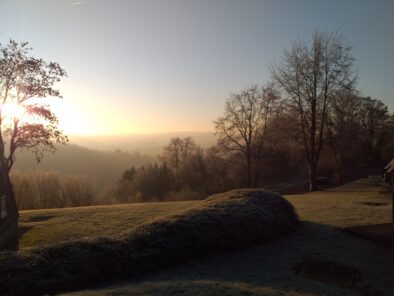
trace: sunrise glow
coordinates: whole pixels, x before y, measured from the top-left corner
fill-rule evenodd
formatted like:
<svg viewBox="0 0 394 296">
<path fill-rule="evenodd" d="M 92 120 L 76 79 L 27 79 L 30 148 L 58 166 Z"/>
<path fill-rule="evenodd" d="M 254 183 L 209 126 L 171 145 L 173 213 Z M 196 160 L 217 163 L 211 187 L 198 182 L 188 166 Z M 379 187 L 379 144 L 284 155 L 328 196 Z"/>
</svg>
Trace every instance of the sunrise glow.
<svg viewBox="0 0 394 296">
<path fill-rule="evenodd" d="M 7 103 L 0 106 L 2 114 L 2 115 L 5 120 L 6 121 L 10 121 L 16 119 L 21 119 L 24 115 L 26 112 L 26 110 L 22 105 L 14 103 Z"/>
</svg>

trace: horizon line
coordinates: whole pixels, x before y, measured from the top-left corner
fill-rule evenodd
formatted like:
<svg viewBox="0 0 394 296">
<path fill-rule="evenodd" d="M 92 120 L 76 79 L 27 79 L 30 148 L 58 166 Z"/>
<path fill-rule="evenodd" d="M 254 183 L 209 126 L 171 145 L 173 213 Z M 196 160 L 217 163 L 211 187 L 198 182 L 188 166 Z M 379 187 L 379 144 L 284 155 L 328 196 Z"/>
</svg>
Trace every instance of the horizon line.
<svg viewBox="0 0 394 296">
<path fill-rule="evenodd" d="M 72 136 L 82 136 L 80 137 L 87 136 L 130 136 L 151 135 L 156 135 L 175 134 L 177 133 L 182 134 L 189 133 L 193 134 L 202 133 L 209 133 L 213 134 L 216 132 L 212 131 L 189 131 L 185 130 L 187 131 L 176 131 L 158 132 L 154 132 L 138 133 L 134 132 L 126 133 L 122 133 L 116 134 L 118 133 L 80 133 L 82 134 L 74 133 L 65 133 L 65 135 L 69 137 Z"/>
</svg>

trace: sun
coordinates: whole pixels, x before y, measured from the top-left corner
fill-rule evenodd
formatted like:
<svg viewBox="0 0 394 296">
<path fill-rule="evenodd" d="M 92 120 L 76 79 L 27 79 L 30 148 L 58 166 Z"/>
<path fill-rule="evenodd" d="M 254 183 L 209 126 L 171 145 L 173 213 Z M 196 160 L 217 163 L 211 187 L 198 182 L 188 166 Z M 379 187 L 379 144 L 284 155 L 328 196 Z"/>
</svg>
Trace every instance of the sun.
<svg viewBox="0 0 394 296">
<path fill-rule="evenodd" d="M 26 109 L 21 105 L 14 103 L 5 103 L 7 104 L 0 105 L 0 107 L 2 115 L 1 115 L 4 120 L 6 120 L 21 119 L 26 112 Z"/>
</svg>

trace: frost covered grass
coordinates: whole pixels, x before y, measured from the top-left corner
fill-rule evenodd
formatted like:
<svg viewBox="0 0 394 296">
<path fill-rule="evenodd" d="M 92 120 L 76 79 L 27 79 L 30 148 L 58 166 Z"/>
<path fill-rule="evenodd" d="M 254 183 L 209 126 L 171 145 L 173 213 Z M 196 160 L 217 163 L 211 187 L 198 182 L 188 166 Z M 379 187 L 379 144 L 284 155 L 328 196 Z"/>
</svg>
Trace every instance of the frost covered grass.
<svg viewBox="0 0 394 296">
<path fill-rule="evenodd" d="M 237 250 L 260 243 L 275 240 L 298 229 L 299 222 L 292 205 L 278 194 L 254 189 L 243 189 L 212 196 L 188 209 L 143 223 L 116 237 L 105 237 L 70 241 L 10 254 L 3 254 L 0 275 L 0 294 L 5 295 L 29 295 L 52 294 L 63 291 L 75 290 L 100 285 L 114 281 L 143 275 L 144 273 L 162 268 L 181 264 L 189 260 L 212 254 L 217 254 L 223 251 Z"/>
</svg>

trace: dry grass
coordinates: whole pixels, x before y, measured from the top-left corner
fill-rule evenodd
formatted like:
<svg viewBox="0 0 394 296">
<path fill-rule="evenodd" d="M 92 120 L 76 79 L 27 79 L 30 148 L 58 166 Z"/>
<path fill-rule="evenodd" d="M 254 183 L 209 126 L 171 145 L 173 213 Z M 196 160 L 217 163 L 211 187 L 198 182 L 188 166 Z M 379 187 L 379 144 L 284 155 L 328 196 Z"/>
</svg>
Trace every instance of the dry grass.
<svg viewBox="0 0 394 296">
<path fill-rule="evenodd" d="M 295 231 L 299 227 L 298 219 L 291 204 L 279 195 L 260 190 L 237 190 L 211 197 L 187 210 L 149 222 L 133 228 L 121 238 L 101 238 L 66 242 L 55 245 L 29 250 L 14 254 L 3 254 L 0 275 L 0 292 L 4 295 L 36 295 L 78 289 L 125 278 L 139 276 L 149 271 L 181 263 L 191 259 L 221 251 L 236 250 L 259 243 L 273 240 Z"/>
</svg>

